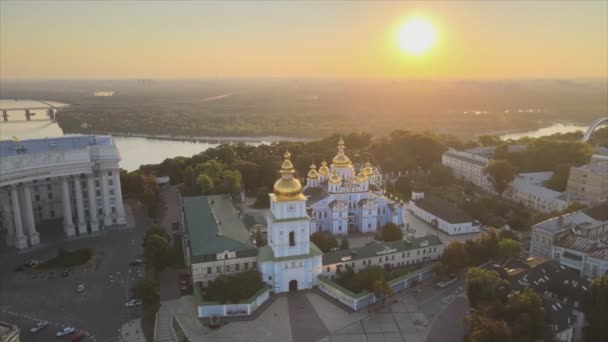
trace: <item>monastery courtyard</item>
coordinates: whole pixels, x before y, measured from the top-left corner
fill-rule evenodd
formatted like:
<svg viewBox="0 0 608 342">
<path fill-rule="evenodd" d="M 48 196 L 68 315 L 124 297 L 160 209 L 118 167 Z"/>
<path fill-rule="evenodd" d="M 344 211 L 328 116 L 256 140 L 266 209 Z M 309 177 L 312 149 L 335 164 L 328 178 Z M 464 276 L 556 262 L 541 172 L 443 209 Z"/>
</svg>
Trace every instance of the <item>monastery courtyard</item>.
<svg viewBox="0 0 608 342">
<path fill-rule="evenodd" d="M 358 312 L 347 311 L 314 291 L 303 291 L 274 296 L 269 306 L 262 308 L 258 316 L 251 320 L 231 322 L 218 329 L 212 330 L 208 328 L 192 314 L 195 310 L 194 299 L 190 296 L 162 303 L 174 312 L 188 338 L 193 342 L 201 341 L 247 341 L 308 342 L 313 341 L 328 342 L 405 341 L 410 342 L 427 341 L 428 337 L 433 329 L 434 319 L 455 299 L 462 297 L 462 281 L 448 288 L 439 290 L 430 281 L 420 285 L 417 289 L 402 292 L 388 298 L 389 305 L 376 304 Z M 463 317 L 451 319 L 452 331 L 464 331 Z M 445 330 L 445 320 L 440 329 Z M 433 339 L 434 342 L 442 339 Z"/>
</svg>

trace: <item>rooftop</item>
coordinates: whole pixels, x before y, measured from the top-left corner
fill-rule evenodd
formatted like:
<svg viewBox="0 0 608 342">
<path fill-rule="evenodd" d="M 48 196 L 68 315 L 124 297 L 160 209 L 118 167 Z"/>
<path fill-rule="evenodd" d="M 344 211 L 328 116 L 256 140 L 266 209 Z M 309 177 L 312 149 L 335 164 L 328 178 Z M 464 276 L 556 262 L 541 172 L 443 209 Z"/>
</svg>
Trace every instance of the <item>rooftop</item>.
<svg viewBox="0 0 608 342">
<path fill-rule="evenodd" d="M 555 242 L 555 246 L 569 249 L 584 253 L 594 258 L 599 259 L 608 260 L 608 245 L 599 241 L 588 239 L 584 237 L 578 236 L 571 232 L 568 232 L 558 237 Z"/>
<path fill-rule="evenodd" d="M 257 255 L 257 249 L 251 243 L 250 236 L 235 207 L 229 195 L 183 197 L 183 205 L 185 225 L 190 241 L 191 254 L 195 262 L 215 260 L 215 254 L 227 251 L 237 251 L 237 257 Z M 211 256 L 212 259 L 195 257 Z"/>
<path fill-rule="evenodd" d="M 19 328 L 15 325 L 10 323 L 2 322 L 0 320 L 0 341 L 9 341 L 10 338 L 14 337 L 15 334 L 18 334 L 19 330 Z"/>
<path fill-rule="evenodd" d="M 539 293 L 542 294 L 546 292 L 555 294 L 561 299 L 569 302 L 577 306 L 576 302 L 580 303 L 586 295 L 590 285 L 590 280 L 580 276 L 579 271 L 566 267 L 553 260 L 549 261 L 529 267 L 524 271 L 515 276 L 512 280 L 513 289 L 523 290 L 527 287 L 531 287 Z M 507 270 L 514 265 L 513 262 L 504 265 Z"/>
<path fill-rule="evenodd" d="M 603 175 L 608 176 L 608 161 L 593 161 L 589 163 L 576 168 L 578 169 L 586 172 L 602 174 Z"/>
<path fill-rule="evenodd" d="M 544 199 L 558 198 L 564 200 L 568 200 L 568 196 L 567 193 L 559 192 L 548 188 L 544 186 L 544 182 L 548 181 L 552 176 L 554 172 L 535 172 L 533 173 L 521 173 L 516 176 L 511 185 L 514 188 L 537 196 Z"/>
<path fill-rule="evenodd" d="M 347 262 L 375 257 L 382 255 L 401 252 L 420 248 L 431 247 L 442 245 L 441 239 L 434 235 L 426 236 L 412 239 L 387 242 L 375 241 L 376 240 L 370 242 L 364 246 L 357 248 L 352 248 L 348 250 L 343 250 L 331 251 L 323 254 L 323 265 L 329 265 L 343 262 Z"/>
<path fill-rule="evenodd" d="M 425 195 L 422 199 L 413 200 L 416 206 L 442 219 L 447 222 L 455 224 L 458 223 L 468 223 L 473 221 L 473 218 L 461 209 L 442 199 L 434 196 Z"/>
<path fill-rule="evenodd" d="M 608 201 L 604 201 L 590 208 L 551 218 L 534 225 L 533 228 L 553 233 L 574 228 L 577 229 L 583 229 L 594 226 L 600 223 L 608 221 Z"/>
<path fill-rule="evenodd" d="M 32 139 L 20 141 L 6 140 L 0 140 L 0 157 L 5 157 L 33 153 L 41 153 L 55 151 L 80 150 L 88 148 L 90 146 L 113 146 L 114 144 L 111 136 L 104 136 L 87 135 L 83 136 L 67 136 L 54 138 Z"/>
</svg>

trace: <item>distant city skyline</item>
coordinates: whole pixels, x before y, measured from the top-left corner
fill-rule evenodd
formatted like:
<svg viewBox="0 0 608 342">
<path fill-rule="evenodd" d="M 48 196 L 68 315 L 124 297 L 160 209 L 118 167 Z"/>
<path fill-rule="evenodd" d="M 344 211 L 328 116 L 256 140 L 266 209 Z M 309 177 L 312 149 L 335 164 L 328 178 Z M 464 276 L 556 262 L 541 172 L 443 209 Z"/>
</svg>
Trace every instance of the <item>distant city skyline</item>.
<svg viewBox="0 0 608 342">
<path fill-rule="evenodd" d="M 559 2 L 438 2 L 236 2 L 156 1 L 146 2 L 90 1 L 84 2 L 62 1 L 0 1 L 0 79 L 64 79 L 181 78 L 263 77 L 455 79 L 556 78 L 608 78 L 608 1 Z M 433 46 L 419 55 L 404 53 L 398 41 L 399 29 L 408 19 L 422 17 L 431 22 L 437 34 Z"/>
</svg>

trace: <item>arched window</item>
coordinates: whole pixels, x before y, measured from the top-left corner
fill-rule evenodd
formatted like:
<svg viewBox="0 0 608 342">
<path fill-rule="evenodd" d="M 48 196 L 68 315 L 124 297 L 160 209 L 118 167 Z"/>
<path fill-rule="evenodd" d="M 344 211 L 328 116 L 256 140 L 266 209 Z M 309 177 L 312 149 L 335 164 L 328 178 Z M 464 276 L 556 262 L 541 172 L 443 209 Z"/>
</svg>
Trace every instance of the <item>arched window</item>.
<svg viewBox="0 0 608 342">
<path fill-rule="evenodd" d="M 292 230 L 289 234 L 289 246 L 295 246 L 295 234 Z"/>
</svg>

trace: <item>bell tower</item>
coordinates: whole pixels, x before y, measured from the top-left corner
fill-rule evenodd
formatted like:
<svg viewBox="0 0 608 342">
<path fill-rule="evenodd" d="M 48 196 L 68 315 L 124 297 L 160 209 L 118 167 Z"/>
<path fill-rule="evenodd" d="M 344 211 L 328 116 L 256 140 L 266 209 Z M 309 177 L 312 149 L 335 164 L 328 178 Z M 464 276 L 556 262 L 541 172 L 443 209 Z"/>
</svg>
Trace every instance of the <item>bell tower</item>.
<svg viewBox="0 0 608 342">
<path fill-rule="evenodd" d="M 306 198 L 301 192 L 302 186 L 299 180 L 294 177 L 295 170 L 290 159 L 291 155 L 287 150 L 284 155 L 284 160 L 281 166 L 281 178 L 274 183 L 273 192 L 269 194 L 271 207 L 267 218 L 268 226 L 268 245 L 272 248 L 275 258 L 310 254 L 310 218 L 307 213 L 306 208 Z"/>
</svg>

